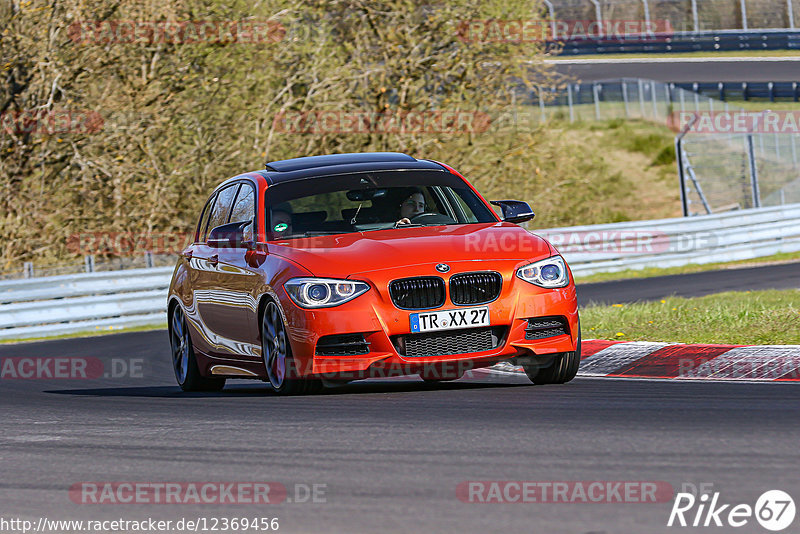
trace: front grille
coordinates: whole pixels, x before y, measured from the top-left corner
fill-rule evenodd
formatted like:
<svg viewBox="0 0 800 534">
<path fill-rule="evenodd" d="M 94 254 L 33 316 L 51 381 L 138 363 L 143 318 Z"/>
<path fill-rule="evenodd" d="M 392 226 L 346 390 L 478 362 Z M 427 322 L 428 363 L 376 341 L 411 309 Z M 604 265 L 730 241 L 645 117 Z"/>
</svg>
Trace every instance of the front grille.
<svg viewBox="0 0 800 534">
<path fill-rule="evenodd" d="M 525 340 L 534 340 L 569 334 L 569 329 L 565 317 L 539 317 L 528 319 L 528 325 L 525 331 Z"/>
<path fill-rule="evenodd" d="M 501 344 L 505 331 L 505 327 L 486 327 L 488 328 L 467 329 L 419 334 L 394 336 L 393 342 L 400 355 L 407 357 L 414 357 L 437 356 L 457 354 L 465 354 L 490 350 L 496 348 Z"/>
<path fill-rule="evenodd" d="M 335 356 L 345 356 L 367 354 L 369 353 L 369 344 L 365 339 L 363 334 L 341 334 L 339 335 L 330 335 L 321 337 L 317 342 L 316 351 L 316 355 Z"/>
<path fill-rule="evenodd" d="M 450 297 L 452 302 L 457 305 L 464 305 L 488 303 L 494 300 L 499 296 L 502 286 L 503 278 L 499 273 L 491 272 L 476 272 L 472 273 L 457 274 L 451 277 L 450 282 Z"/>
<path fill-rule="evenodd" d="M 435 277 L 419 277 L 415 278 L 409 278 L 392 281 L 389 286 L 389 290 L 392 301 L 398 308 L 405 309 L 420 309 L 435 308 L 443 305 L 445 300 L 445 291 L 444 282 L 441 278 Z"/>
</svg>

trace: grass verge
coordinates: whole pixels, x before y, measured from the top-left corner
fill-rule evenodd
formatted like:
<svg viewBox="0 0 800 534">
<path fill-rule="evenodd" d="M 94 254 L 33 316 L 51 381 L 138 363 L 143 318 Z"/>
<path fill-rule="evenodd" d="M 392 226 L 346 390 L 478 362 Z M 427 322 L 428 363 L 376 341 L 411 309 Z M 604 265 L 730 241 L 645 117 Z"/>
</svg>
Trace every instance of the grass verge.
<svg viewBox="0 0 800 534">
<path fill-rule="evenodd" d="M 111 329 L 107 328 L 90 330 L 65 334 L 30 338 L 10 339 L 0 341 L 0 345 L 4 344 L 27 343 L 39 341 L 47 341 L 65 339 L 95 337 L 116 334 L 157 330 L 166 330 L 167 326 L 165 321 L 164 323 L 145 325 L 127 328 L 120 327 Z"/>
<path fill-rule="evenodd" d="M 694 298 L 670 297 L 659 301 L 607 306 L 589 306 L 581 309 L 582 338 L 587 339 L 606 339 L 624 341 L 644 341 L 682 343 L 708 343 L 754 345 L 776 344 L 783 345 L 796 345 L 800 343 L 800 290 L 768 290 L 763 291 L 729 292 Z"/>
<path fill-rule="evenodd" d="M 575 274 L 575 281 L 581 284 L 628 279 L 646 278 L 660 276 L 701 272 L 725 269 L 741 268 L 772 264 L 800 261 L 800 251 L 791 253 L 782 253 L 758 258 L 726 262 L 721 262 L 701 264 L 691 264 L 683 266 L 663 268 L 649 268 L 585 275 Z"/>
</svg>

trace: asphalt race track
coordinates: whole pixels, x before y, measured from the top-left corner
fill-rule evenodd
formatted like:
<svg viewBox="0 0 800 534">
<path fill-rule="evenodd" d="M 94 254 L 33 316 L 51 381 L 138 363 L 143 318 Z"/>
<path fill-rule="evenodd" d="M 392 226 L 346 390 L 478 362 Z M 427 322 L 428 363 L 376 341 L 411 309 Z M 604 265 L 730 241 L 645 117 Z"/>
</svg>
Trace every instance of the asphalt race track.
<svg viewBox="0 0 800 534">
<path fill-rule="evenodd" d="M 673 500 L 651 503 L 472 503 L 459 500 L 455 488 L 466 481 L 662 481 L 679 492 L 684 484 L 711 484 L 723 503 L 753 503 L 763 491 L 778 488 L 800 497 L 797 445 L 800 440 L 800 398 L 793 384 L 682 382 L 579 378 L 564 386 L 531 386 L 523 376 L 484 376 L 433 387 L 413 378 L 358 382 L 313 396 L 278 398 L 259 382 L 233 382 L 219 394 L 182 394 L 174 383 L 165 331 L 0 346 L 0 358 L 77 357 L 102 360 L 106 374 L 95 379 L 0 379 L 0 399 L 4 431 L 0 439 L 0 515 L 5 518 L 168 520 L 229 517 L 278 517 L 281 532 L 430 532 L 643 533 L 676 531 L 666 526 Z M 70 499 L 68 488 L 83 481 L 126 482 L 279 482 L 287 488 L 290 502 L 269 505 L 131 504 L 78 504 Z M 580 287 L 582 299 L 592 292 L 624 295 L 617 286 L 597 284 Z M 313 484 L 321 485 L 317 503 L 295 501 Z M 753 521 L 737 532 L 765 532 Z M 739 271 L 723 271 L 708 280 L 746 274 Z"/>
<path fill-rule="evenodd" d="M 758 82 L 797 81 L 800 62 L 783 58 L 690 58 L 620 59 L 587 58 L 583 56 L 570 61 L 556 60 L 549 62 L 555 64 L 557 72 L 583 82 L 623 78 L 640 78 L 651 79 L 663 82 Z"/>
<path fill-rule="evenodd" d="M 415 379 L 356 383 L 315 396 L 278 399 L 258 382 L 241 382 L 218 394 L 182 394 L 174 384 L 164 331 L 1 347 L 0 357 L 57 355 L 144 360 L 141 376 L 87 380 L 2 380 L 3 432 L 0 442 L 0 499 L 3 517 L 66 519 L 164 519 L 252 516 L 279 517 L 282 532 L 624 532 L 635 533 L 666 532 L 671 502 L 610 504 L 464 503 L 455 496 L 458 483 L 473 480 L 575 481 L 664 481 L 678 492 L 683 484 L 712 484 L 726 502 L 751 502 L 768 489 L 781 488 L 797 496 L 800 492 L 800 467 L 797 463 L 800 399 L 792 384 L 692 383 L 578 378 L 568 385 L 536 387 L 517 377 L 465 381 L 432 387 Z M 295 484 L 326 484 L 325 503 L 286 503 L 275 505 L 77 505 L 68 498 L 68 487 L 81 481 L 277 481 L 292 489 Z"/>
<path fill-rule="evenodd" d="M 694 297 L 729 291 L 737 291 L 800 288 L 800 263 L 789 263 L 684 274 L 586 284 L 576 283 L 580 306 L 592 303 L 602 303 L 609 304 L 656 300 L 669 296 Z"/>
</svg>

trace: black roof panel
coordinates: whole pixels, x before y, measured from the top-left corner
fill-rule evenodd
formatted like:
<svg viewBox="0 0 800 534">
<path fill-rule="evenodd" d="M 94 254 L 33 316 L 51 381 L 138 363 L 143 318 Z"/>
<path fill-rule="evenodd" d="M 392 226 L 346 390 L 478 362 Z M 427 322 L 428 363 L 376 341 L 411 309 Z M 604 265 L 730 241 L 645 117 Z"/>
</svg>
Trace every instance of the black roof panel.
<svg viewBox="0 0 800 534">
<path fill-rule="evenodd" d="M 362 163 L 405 162 L 414 162 L 417 160 L 409 155 L 393 152 L 374 152 L 372 153 L 347 153 L 305 157 L 276 161 L 267 163 L 267 170 L 271 170 L 279 172 L 287 172 L 305 169 L 347 164 Z"/>
<path fill-rule="evenodd" d="M 374 153 L 355 153 L 305 157 L 272 162 L 267 164 L 267 169 L 261 173 L 271 185 L 277 183 L 331 175 L 374 171 L 431 170 L 447 172 L 445 168 L 438 164 L 428 160 L 418 160 L 405 154 L 388 152 L 376 152 Z"/>
</svg>

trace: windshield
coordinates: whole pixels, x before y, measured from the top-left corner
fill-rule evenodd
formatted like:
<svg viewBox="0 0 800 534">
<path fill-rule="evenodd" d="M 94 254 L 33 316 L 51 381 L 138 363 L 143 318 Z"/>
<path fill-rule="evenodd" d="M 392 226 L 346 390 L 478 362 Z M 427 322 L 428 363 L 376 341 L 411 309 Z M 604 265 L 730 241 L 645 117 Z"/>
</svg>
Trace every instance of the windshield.
<svg viewBox="0 0 800 534">
<path fill-rule="evenodd" d="M 276 184 L 267 189 L 267 216 L 268 240 L 285 239 L 310 236 L 424 226 L 496 222 L 496 216 L 460 178 L 450 173 L 431 171 L 383 171 L 312 178 Z"/>
</svg>

